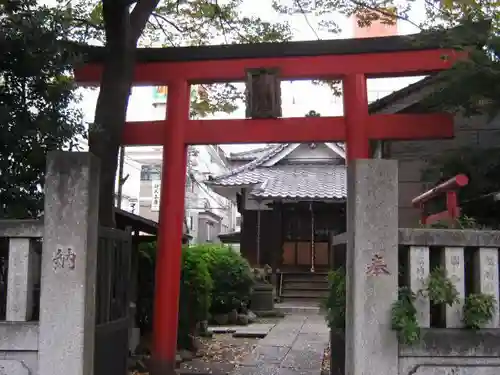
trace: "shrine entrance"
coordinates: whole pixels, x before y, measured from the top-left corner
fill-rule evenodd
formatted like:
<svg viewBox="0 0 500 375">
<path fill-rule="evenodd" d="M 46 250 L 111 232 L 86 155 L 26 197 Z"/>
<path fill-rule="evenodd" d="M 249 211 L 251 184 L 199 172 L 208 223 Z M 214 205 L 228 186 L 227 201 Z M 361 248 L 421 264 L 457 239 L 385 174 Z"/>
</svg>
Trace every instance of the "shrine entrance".
<svg viewBox="0 0 500 375">
<path fill-rule="evenodd" d="M 184 208 L 184 193 L 186 170 L 186 147 L 190 144 L 212 144 L 341 141 L 347 143 L 347 163 L 360 159 L 371 159 L 370 140 L 406 140 L 448 138 L 453 136 L 453 120 L 449 114 L 369 114 L 366 83 L 368 78 L 420 75 L 450 68 L 459 55 L 455 50 L 442 48 L 446 35 L 436 34 L 426 38 L 404 36 L 348 40 L 337 40 L 306 42 L 289 42 L 281 44 L 237 45 L 156 49 L 138 48 L 134 84 L 168 86 L 167 120 L 126 123 L 121 145 L 163 145 L 163 161 L 169 165 L 162 170 L 162 177 L 154 319 L 153 375 L 170 374 L 175 365 L 180 274 L 180 266 Z M 333 117 L 281 118 L 279 81 L 296 79 L 338 79 L 342 81 L 345 117 Z M 193 120 L 189 118 L 190 84 L 247 81 L 247 119 L 225 120 Z M 88 84 L 98 84 L 102 73 L 102 54 L 99 47 L 89 47 L 86 65 L 76 70 L 77 82 Z"/>
</svg>

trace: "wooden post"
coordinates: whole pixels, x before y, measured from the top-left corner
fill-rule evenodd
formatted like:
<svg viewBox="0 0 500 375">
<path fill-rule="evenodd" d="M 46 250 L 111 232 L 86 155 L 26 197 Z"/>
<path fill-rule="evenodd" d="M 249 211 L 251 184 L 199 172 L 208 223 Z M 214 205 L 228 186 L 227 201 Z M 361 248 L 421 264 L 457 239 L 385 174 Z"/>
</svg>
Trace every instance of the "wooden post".
<svg viewBox="0 0 500 375">
<path fill-rule="evenodd" d="M 177 343 L 178 309 L 180 289 L 182 240 L 183 234 L 184 204 L 187 152 L 187 148 L 184 138 L 184 130 L 189 114 L 189 86 L 187 81 L 179 80 L 169 83 L 169 89 L 167 107 L 169 126 L 164 129 L 163 161 L 161 187 L 158 249 L 157 253 L 156 266 L 154 321 L 154 333 L 152 375 L 174 374 Z"/>
<path fill-rule="evenodd" d="M 369 117 L 366 82 L 366 77 L 362 74 L 352 74 L 344 77 L 343 82 L 344 115 L 346 123 L 346 135 L 347 161 L 351 161 L 357 159 L 370 159 L 370 147 L 367 129 Z"/>
</svg>

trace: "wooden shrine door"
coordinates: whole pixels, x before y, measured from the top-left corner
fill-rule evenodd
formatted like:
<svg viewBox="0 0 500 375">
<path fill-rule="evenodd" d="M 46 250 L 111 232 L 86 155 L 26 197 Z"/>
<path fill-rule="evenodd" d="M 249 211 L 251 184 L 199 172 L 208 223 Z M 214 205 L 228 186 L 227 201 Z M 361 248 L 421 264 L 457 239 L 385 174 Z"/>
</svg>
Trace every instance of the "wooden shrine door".
<svg viewBox="0 0 500 375">
<path fill-rule="evenodd" d="M 339 217 L 334 207 L 315 213 L 313 221 L 309 207 L 303 207 L 297 205 L 294 207 L 290 207 L 283 216 L 283 226 L 282 267 L 285 269 L 310 269 L 314 262 L 314 268 L 325 269 L 329 267 L 329 232 L 337 226 L 335 217 Z"/>
<path fill-rule="evenodd" d="M 283 266 L 296 267 L 302 267 L 306 266 L 310 267 L 314 257 L 314 263 L 315 267 L 326 268 L 329 266 L 329 259 L 328 252 L 329 246 L 328 242 L 315 242 L 313 247 L 311 241 L 295 241 L 297 242 L 288 241 L 283 244 L 282 252 L 283 256 L 282 261 Z"/>
</svg>

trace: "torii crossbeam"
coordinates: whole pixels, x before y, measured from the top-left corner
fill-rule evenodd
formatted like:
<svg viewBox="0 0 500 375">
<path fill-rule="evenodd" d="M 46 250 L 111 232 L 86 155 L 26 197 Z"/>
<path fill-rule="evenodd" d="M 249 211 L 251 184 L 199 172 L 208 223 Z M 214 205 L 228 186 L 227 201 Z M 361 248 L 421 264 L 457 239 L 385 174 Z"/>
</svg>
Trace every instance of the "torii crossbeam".
<svg viewBox="0 0 500 375">
<path fill-rule="evenodd" d="M 442 49 L 440 34 L 429 35 L 429 42 L 417 35 L 376 38 L 284 43 L 280 44 L 237 45 L 155 49 L 139 49 L 134 78 L 135 85 L 168 85 L 167 109 L 168 119 L 164 121 L 132 122 L 125 124 L 122 145 L 163 145 L 163 161 L 166 168 L 162 169 L 160 214 L 155 298 L 153 359 L 155 375 L 171 372 L 175 364 L 180 276 L 181 246 L 184 210 L 184 194 L 186 163 L 186 145 L 191 144 L 345 141 L 347 145 L 347 160 L 370 158 L 369 140 L 406 140 L 448 138 L 453 136 L 453 120 L 449 114 L 421 114 L 369 115 L 368 108 L 366 78 L 422 75 L 450 68 L 456 59 L 464 55 L 452 49 Z M 190 84 L 217 82 L 242 81 L 248 68 L 277 68 L 281 79 L 339 79 L 343 81 L 344 117 L 322 117 L 232 120 L 189 120 Z M 74 70 L 77 81 L 86 84 L 98 84 L 102 71 L 103 49 L 89 48 L 87 52 L 87 64 Z"/>
</svg>

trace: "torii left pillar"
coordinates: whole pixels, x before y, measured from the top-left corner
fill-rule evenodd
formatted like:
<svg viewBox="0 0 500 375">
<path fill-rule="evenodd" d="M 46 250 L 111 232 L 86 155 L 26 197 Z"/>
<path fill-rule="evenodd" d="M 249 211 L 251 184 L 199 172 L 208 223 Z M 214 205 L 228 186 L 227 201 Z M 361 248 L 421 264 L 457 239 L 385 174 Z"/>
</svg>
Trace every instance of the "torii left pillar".
<svg viewBox="0 0 500 375">
<path fill-rule="evenodd" d="M 184 204 L 187 152 L 185 138 L 185 130 L 189 116 L 189 85 L 187 81 L 179 79 L 168 83 L 167 111 L 168 125 L 164 129 L 163 138 L 163 160 L 161 186 L 158 241 L 156 264 L 153 333 L 153 351 L 151 375 L 173 375 L 175 371 L 178 318 L 178 309 L 180 288 L 182 243 L 184 212 Z"/>
<path fill-rule="evenodd" d="M 363 74 L 353 74 L 343 78 L 344 106 L 344 114 L 346 121 L 347 161 L 348 171 L 347 184 L 347 264 L 346 283 L 345 374 L 354 375 L 367 375 L 396 374 L 398 370 L 398 339 L 391 327 L 390 316 L 391 305 L 397 299 L 398 277 L 398 169 L 396 160 L 370 159 L 369 137 L 366 130 L 369 116 L 368 109 L 366 78 Z"/>
</svg>

